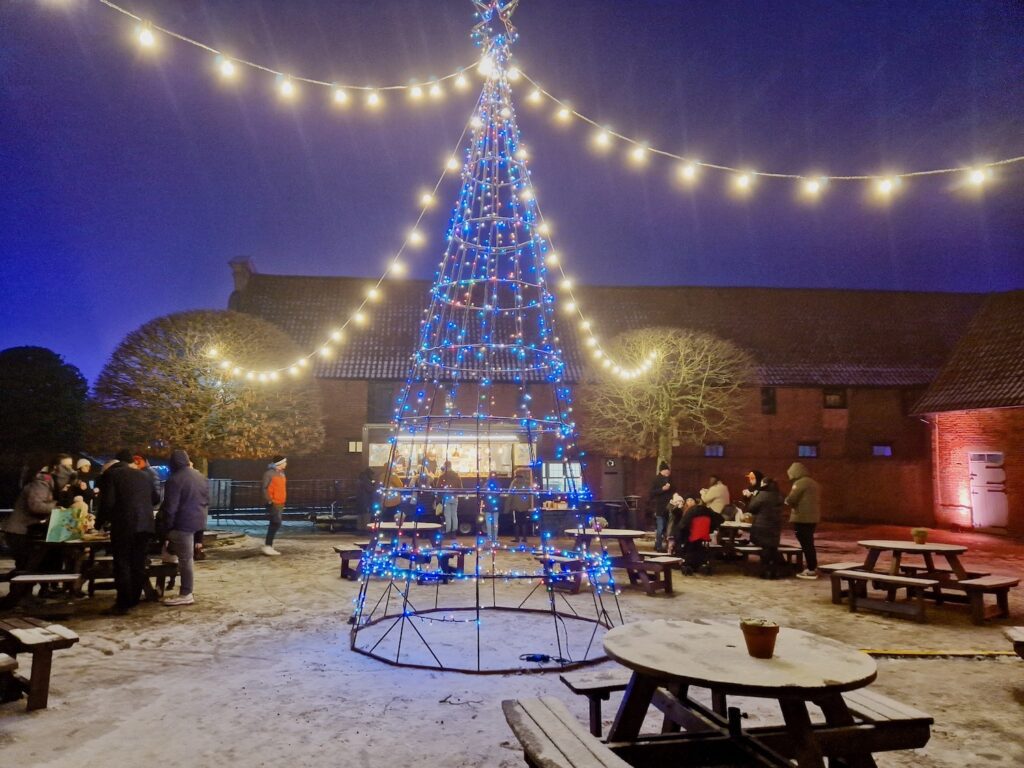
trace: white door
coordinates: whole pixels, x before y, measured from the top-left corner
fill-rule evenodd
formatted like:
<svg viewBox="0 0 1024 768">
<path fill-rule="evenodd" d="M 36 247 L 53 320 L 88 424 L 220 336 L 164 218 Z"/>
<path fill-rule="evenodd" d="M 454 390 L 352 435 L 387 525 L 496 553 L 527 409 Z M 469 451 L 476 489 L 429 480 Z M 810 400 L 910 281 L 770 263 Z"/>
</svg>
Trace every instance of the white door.
<svg viewBox="0 0 1024 768">
<path fill-rule="evenodd" d="M 1003 453 L 969 453 L 970 484 L 973 526 L 977 528 L 998 527 L 1006 527 L 1008 523 L 1008 507 L 1005 486 L 1006 475 L 1003 467 L 1004 457 Z"/>
</svg>

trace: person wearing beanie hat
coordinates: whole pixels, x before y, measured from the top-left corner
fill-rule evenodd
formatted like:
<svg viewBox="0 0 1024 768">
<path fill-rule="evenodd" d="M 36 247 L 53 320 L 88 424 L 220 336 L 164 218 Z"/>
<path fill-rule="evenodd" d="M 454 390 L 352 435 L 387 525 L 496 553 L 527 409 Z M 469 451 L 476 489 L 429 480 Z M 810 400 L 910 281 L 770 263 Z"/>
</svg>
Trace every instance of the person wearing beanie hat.
<svg viewBox="0 0 1024 768">
<path fill-rule="evenodd" d="M 287 458 L 281 455 L 275 455 L 271 460 L 263 476 L 262 485 L 264 500 L 267 506 L 268 526 L 265 542 L 261 549 L 263 554 L 269 556 L 278 556 L 282 554 L 273 547 L 274 538 L 282 524 L 284 507 L 286 500 L 286 478 L 284 470 L 287 466 Z"/>
<path fill-rule="evenodd" d="M 671 471 L 668 462 L 663 460 L 659 464 L 658 472 L 651 485 L 649 496 L 649 504 L 655 516 L 656 535 L 655 550 L 661 552 L 666 551 L 665 538 L 669 513 L 669 503 L 675 491 L 674 487 L 671 481 Z"/>
</svg>

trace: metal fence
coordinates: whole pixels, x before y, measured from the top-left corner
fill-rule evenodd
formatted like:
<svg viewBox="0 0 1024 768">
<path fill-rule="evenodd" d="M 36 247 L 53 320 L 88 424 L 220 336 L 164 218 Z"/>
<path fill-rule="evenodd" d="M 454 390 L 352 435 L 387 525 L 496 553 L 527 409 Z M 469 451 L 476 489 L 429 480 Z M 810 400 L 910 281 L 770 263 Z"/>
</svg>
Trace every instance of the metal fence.
<svg viewBox="0 0 1024 768">
<path fill-rule="evenodd" d="M 318 479 L 314 480 L 289 480 L 287 487 L 287 500 L 284 513 L 286 520 L 309 520 L 317 514 L 331 513 L 338 514 L 351 510 L 354 506 L 354 485 L 352 481 L 336 479 Z M 264 518 L 266 507 L 263 497 L 261 482 L 211 478 L 209 482 L 210 496 L 209 516 L 212 522 L 228 524 L 233 521 L 259 520 Z"/>
</svg>

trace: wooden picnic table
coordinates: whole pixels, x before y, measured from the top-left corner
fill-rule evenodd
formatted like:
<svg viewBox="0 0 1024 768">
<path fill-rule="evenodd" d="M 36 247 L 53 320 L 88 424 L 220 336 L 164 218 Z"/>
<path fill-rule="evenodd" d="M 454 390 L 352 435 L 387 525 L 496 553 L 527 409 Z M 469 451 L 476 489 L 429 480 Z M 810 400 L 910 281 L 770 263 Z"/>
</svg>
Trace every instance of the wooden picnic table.
<svg viewBox="0 0 1024 768">
<path fill-rule="evenodd" d="M 681 561 L 677 558 L 658 558 L 654 560 L 647 560 L 639 553 L 635 541 L 648 535 L 642 530 L 606 528 L 602 529 L 586 528 L 567 528 L 564 533 L 575 538 L 575 549 L 583 551 L 590 550 L 593 540 L 612 540 L 618 543 L 619 555 L 610 555 L 609 560 L 611 567 L 626 569 L 631 584 L 640 585 L 649 595 L 653 595 L 657 588 L 663 588 L 666 593 L 672 593 L 670 568 Z M 659 560 L 672 562 L 656 562 Z"/>
<path fill-rule="evenodd" d="M 81 597 L 87 570 L 93 561 L 97 550 L 109 547 L 110 539 L 109 534 L 98 534 L 85 539 L 77 539 L 60 542 L 50 542 L 40 539 L 31 539 L 24 569 L 17 572 L 17 578 L 12 578 L 9 594 L 0 601 L 0 608 L 7 609 L 15 607 L 26 595 L 31 593 L 34 583 L 28 577 L 33 575 L 48 576 L 48 579 L 40 579 L 38 583 L 47 583 L 53 586 L 66 586 L 73 595 Z M 57 552 L 60 556 L 59 571 L 45 573 L 41 570 L 49 554 Z M 57 580 L 59 574 L 78 577 Z"/>
<path fill-rule="evenodd" d="M 938 574 L 943 574 L 945 580 L 957 580 L 969 578 L 968 573 L 960 561 L 959 556 L 967 551 L 967 546 L 941 543 L 932 543 L 918 544 L 912 541 L 890 540 L 858 540 L 858 545 L 868 551 L 863 568 L 866 571 L 874 571 L 882 554 L 889 552 L 891 556 L 887 572 L 891 575 L 900 575 L 902 559 L 904 555 L 916 555 L 922 557 L 925 565 L 925 572 L 920 575 L 938 579 Z M 935 556 L 942 556 L 949 565 L 949 572 L 938 569 L 935 564 Z"/>
<path fill-rule="evenodd" d="M 842 751 L 849 765 L 874 766 L 866 737 L 852 729 L 854 718 L 841 694 L 867 686 L 877 677 L 876 662 L 869 656 L 838 641 L 787 627 L 780 630 L 772 659 L 755 659 L 748 654 L 739 625 L 704 621 L 650 620 L 615 627 L 605 635 L 603 643 L 606 654 L 633 671 L 608 737 L 608 742 L 635 742 L 656 693 L 673 696 L 673 702 L 658 704 L 668 717 L 670 711 L 677 727 L 662 729 L 671 732 L 681 726 L 690 732 L 728 733 L 732 738 L 757 742 L 762 736 L 743 733 L 738 709 L 726 721 L 728 695 L 777 699 L 784 717 L 784 728 L 774 736 L 774 747 L 791 752 L 800 766 L 824 766 L 824 755 Z M 687 696 L 690 685 L 712 690 L 713 714 Z M 831 730 L 812 727 L 806 703 L 819 705 Z"/>
</svg>

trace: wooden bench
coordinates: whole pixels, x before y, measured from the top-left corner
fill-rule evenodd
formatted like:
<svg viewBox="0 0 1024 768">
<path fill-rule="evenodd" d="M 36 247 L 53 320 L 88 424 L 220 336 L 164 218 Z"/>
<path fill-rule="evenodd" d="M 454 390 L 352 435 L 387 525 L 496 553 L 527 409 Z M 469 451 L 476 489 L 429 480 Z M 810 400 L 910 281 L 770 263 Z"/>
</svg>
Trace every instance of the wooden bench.
<svg viewBox="0 0 1024 768">
<path fill-rule="evenodd" d="M 658 556 L 640 560 L 633 560 L 617 563 L 616 567 L 626 568 L 630 582 L 635 585 L 641 582 L 647 594 L 652 595 L 659 589 L 663 589 L 666 594 L 672 594 L 673 590 L 671 572 L 673 568 L 681 567 L 682 558 L 660 554 Z"/>
<path fill-rule="evenodd" d="M 597 738 L 588 732 L 559 700 L 549 697 L 537 699 L 509 700 L 502 701 L 502 709 L 509 725 L 522 746 L 526 764 L 532 768 L 630 768 L 630 764 L 617 756 Z"/>
<path fill-rule="evenodd" d="M 65 627 L 36 619 L 24 617 L 0 619 L 0 651 L 16 660 L 19 653 L 27 653 L 32 656 L 31 669 L 29 680 L 14 674 L 12 682 L 16 689 L 27 694 L 27 710 L 33 710 L 47 707 L 53 651 L 68 648 L 79 641 L 78 635 Z"/>
<path fill-rule="evenodd" d="M 988 618 L 1004 618 L 1009 616 L 1008 590 L 1019 584 L 1019 578 L 1012 576 L 998 575 L 994 574 L 986 576 L 958 581 L 948 586 L 952 588 L 965 590 L 969 597 L 972 621 L 976 624 L 983 624 Z M 983 598 L 988 594 L 996 596 L 996 606 L 986 606 Z"/>
<path fill-rule="evenodd" d="M 15 606 L 25 597 L 31 594 L 35 585 L 57 586 L 78 584 L 82 578 L 80 574 L 72 573 L 40 574 L 24 574 L 20 573 L 10 578 L 9 594 L 0 603 L 0 608 L 10 608 Z"/>
<path fill-rule="evenodd" d="M 839 571 L 856 571 L 862 569 L 863 565 L 863 561 L 848 561 L 818 566 L 818 571 L 829 576 L 833 573 Z M 832 588 L 832 602 L 835 604 L 841 604 L 847 595 L 847 591 L 843 589 L 839 581 L 832 580 L 831 584 Z"/>
<path fill-rule="evenodd" d="M 926 745 L 930 737 L 930 729 L 934 722 L 930 715 L 868 688 L 863 688 L 842 694 L 847 706 L 857 720 L 874 726 L 873 738 L 887 742 L 886 750 L 918 749 Z"/>
<path fill-rule="evenodd" d="M 802 548 L 796 545 L 786 544 L 780 544 L 778 551 L 779 555 L 785 560 L 788 565 L 792 567 L 798 572 L 804 570 L 804 556 Z"/>
<path fill-rule="evenodd" d="M 1024 658 L 1024 627 L 1009 627 L 1004 629 L 1004 633 L 1011 642 L 1015 653 L 1022 658 Z"/>
<path fill-rule="evenodd" d="M 892 614 L 908 616 L 922 622 L 926 620 L 924 594 L 925 590 L 936 588 L 939 582 L 933 579 L 922 579 L 884 574 L 866 571 L 840 570 L 831 573 L 833 602 L 837 593 L 842 593 L 842 581 L 848 582 L 849 588 L 846 593 L 850 612 L 856 612 L 861 607 Z M 881 586 L 887 591 L 887 598 L 883 600 L 866 596 L 866 587 L 868 583 Z M 896 602 L 896 595 L 899 589 L 907 589 L 907 602 Z"/>
<path fill-rule="evenodd" d="M 601 702 L 609 700 L 611 693 L 625 690 L 631 678 L 631 672 L 622 666 L 603 670 L 589 670 L 563 673 L 559 678 L 572 692 L 586 697 L 589 705 L 589 725 L 591 734 L 600 737 L 602 733 L 602 723 Z"/>
<path fill-rule="evenodd" d="M 333 550 L 340 556 L 340 578 L 352 580 L 356 580 L 359 575 L 359 564 L 365 548 L 359 546 L 359 542 L 349 545 L 334 545 Z M 351 566 L 354 561 L 355 567 Z"/>
<path fill-rule="evenodd" d="M 173 588 L 178 574 L 178 563 L 174 562 L 164 562 L 160 557 L 150 558 L 147 564 L 146 575 L 147 579 L 152 579 L 153 586 L 158 595 L 163 596 L 165 592 Z"/>
<path fill-rule="evenodd" d="M 535 559 L 544 567 L 545 577 L 552 589 L 566 592 L 570 594 L 578 594 L 582 586 L 583 567 L 585 562 L 579 557 L 548 555 L 536 555 Z"/>
</svg>

